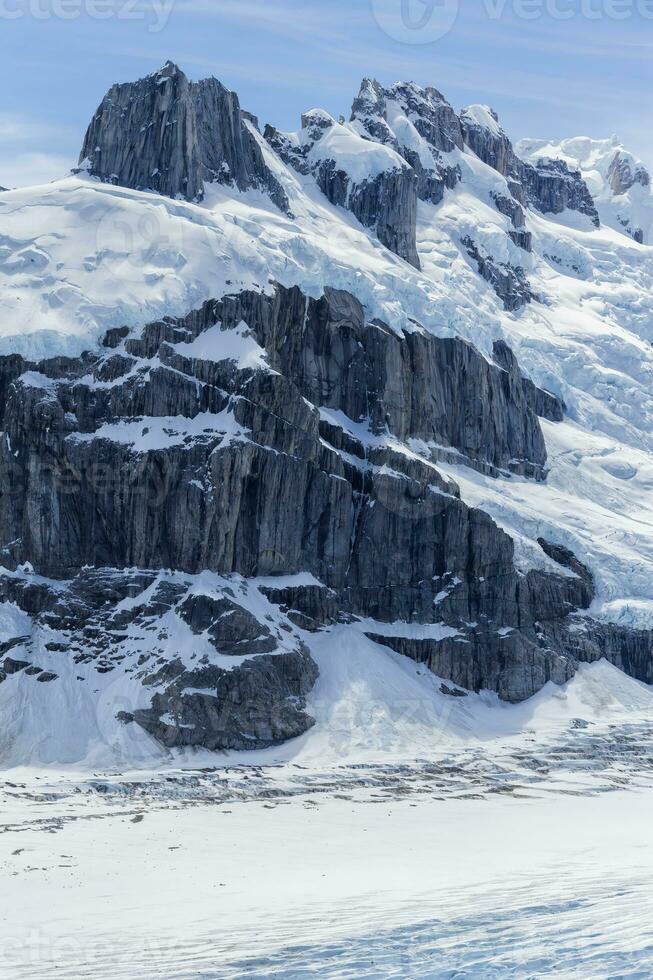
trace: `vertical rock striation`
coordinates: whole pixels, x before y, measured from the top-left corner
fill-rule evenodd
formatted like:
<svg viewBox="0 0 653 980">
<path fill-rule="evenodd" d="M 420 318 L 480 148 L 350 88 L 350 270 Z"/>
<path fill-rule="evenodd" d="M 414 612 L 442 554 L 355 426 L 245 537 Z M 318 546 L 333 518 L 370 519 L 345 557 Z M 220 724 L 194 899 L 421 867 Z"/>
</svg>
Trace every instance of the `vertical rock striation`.
<svg viewBox="0 0 653 980">
<path fill-rule="evenodd" d="M 205 184 L 215 182 L 234 186 L 241 190 L 257 188 L 265 191 L 282 210 L 289 210 L 285 193 L 266 165 L 254 131 L 256 123 L 240 107 L 238 96 L 212 77 L 193 84 L 176 65 L 168 62 L 159 71 L 136 82 L 114 85 L 102 101 L 89 126 L 80 155 L 80 165 L 102 180 L 141 190 L 150 190 L 191 201 L 203 199 Z"/>
</svg>

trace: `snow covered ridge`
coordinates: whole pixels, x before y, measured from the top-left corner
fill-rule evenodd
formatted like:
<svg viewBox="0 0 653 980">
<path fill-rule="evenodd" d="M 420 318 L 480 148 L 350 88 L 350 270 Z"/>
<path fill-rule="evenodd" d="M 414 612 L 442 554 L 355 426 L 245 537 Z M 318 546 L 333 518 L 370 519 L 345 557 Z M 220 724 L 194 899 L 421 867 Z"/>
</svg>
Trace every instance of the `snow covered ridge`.
<svg viewBox="0 0 653 980">
<path fill-rule="evenodd" d="M 618 231 L 624 230 L 640 243 L 652 241 L 653 209 L 649 172 L 644 164 L 625 149 L 616 136 L 605 140 L 597 140 L 584 137 L 568 139 L 556 144 L 541 140 L 522 140 L 517 146 L 518 153 L 525 159 L 534 163 L 547 159 L 564 161 L 568 166 L 581 172 L 595 202 L 602 222 Z"/>
<path fill-rule="evenodd" d="M 489 688 L 509 700 L 526 699 L 550 680 L 563 684 L 583 661 L 605 657 L 637 678 L 651 682 L 653 608 L 653 252 L 606 218 L 583 153 L 516 153 L 492 109 L 474 105 L 458 115 L 437 89 L 364 80 L 348 122 L 311 109 L 294 135 L 264 129 L 219 82 L 191 83 L 170 64 L 147 80 L 113 88 L 93 119 L 79 173 L 46 186 L 7 192 L 0 199 L 0 483 L 3 619 L 0 701 L 12 724 L 11 760 L 26 759 L 25 708 L 35 696 L 55 727 L 54 758 L 90 758 L 98 738 L 130 731 L 153 757 L 169 746 L 262 747 L 305 730 L 316 716 L 305 707 L 318 659 L 328 687 L 329 658 L 314 651 L 364 645 L 370 660 L 425 664 L 450 696 Z M 131 621 L 120 606 L 133 573 L 159 583 L 163 592 Z M 640 166 L 621 154 L 599 164 L 613 190 L 639 174 L 626 194 L 647 191 Z M 208 568 L 210 609 L 195 633 L 178 610 Z M 70 718 L 86 685 L 85 710 L 69 752 L 54 719 L 64 700 Z M 210 637 L 229 619 L 241 624 L 242 662 Z M 91 717 L 116 684 L 124 703 L 121 717 L 105 713 L 100 735 Z M 73 668 L 66 651 L 81 653 L 91 638 L 99 644 L 90 661 Z M 210 689 L 196 689 L 186 675 L 207 667 Z M 263 653 L 255 645 L 270 629 L 276 645 Z M 201 138 L 182 141 L 209 112 Z M 180 633 L 190 658 L 175 662 Z M 243 714 L 224 711 L 229 698 L 245 706 Z M 148 111 L 165 124 L 147 126 Z"/>
</svg>

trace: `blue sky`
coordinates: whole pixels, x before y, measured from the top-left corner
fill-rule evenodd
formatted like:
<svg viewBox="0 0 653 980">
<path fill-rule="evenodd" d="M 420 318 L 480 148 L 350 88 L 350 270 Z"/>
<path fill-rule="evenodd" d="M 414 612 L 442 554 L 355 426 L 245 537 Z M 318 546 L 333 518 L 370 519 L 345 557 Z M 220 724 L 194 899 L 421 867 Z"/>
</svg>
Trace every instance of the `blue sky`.
<svg viewBox="0 0 653 980">
<path fill-rule="evenodd" d="M 653 165 L 653 0 L 455 0 L 332 0 L 325 2 L 286 0 L 0 0 L 0 184 L 13 186 L 58 176 L 75 163 L 86 125 L 109 84 L 141 77 L 171 58 L 193 79 L 213 74 L 239 93 L 243 106 L 282 129 L 297 129 L 301 111 L 316 106 L 347 115 L 361 78 L 370 74 L 385 83 L 405 78 L 437 86 L 458 109 L 474 101 L 492 104 L 512 138 L 619 135 L 629 148 Z"/>
</svg>

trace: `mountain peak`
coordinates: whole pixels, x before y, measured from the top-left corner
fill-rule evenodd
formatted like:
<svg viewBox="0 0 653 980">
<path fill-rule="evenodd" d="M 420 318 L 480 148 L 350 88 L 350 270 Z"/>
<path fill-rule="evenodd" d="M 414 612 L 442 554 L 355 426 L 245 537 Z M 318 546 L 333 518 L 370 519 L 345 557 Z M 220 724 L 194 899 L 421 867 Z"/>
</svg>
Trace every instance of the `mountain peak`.
<svg viewBox="0 0 653 980">
<path fill-rule="evenodd" d="M 498 136 L 504 133 L 500 124 L 498 115 L 494 109 L 487 105 L 483 104 L 473 104 L 461 110 L 461 119 L 464 119 L 467 124 L 471 124 L 490 131 L 493 135 Z"/>
<path fill-rule="evenodd" d="M 159 69 L 152 73 L 150 77 L 157 78 L 166 78 L 173 77 L 176 75 L 186 77 L 184 73 L 175 63 L 168 59 Z"/>
<path fill-rule="evenodd" d="M 212 77 L 192 84 L 176 64 L 168 60 L 158 71 L 135 82 L 113 86 L 98 108 L 88 129 L 80 155 L 85 170 L 100 179 L 139 190 L 150 190 L 172 197 L 194 201 L 203 199 L 205 184 L 217 182 L 244 190 L 254 187 L 264 190 L 282 210 L 288 211 L 288 202 L 281 187 L 266 166 L 258 138 L 253 131 L 254 119 L 240 108 L 238 96 Z"/>
</svg>

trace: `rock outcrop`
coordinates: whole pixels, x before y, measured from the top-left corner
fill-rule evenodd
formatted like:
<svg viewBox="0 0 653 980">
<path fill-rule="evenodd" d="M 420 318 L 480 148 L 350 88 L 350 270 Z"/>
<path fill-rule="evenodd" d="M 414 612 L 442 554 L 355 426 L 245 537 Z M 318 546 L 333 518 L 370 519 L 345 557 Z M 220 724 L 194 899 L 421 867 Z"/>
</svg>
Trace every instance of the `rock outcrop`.
<svg viewBox="0 0 653 980">
<path fill-rule="evenodd" d="M 385 89 L 375 80 L 365 78 L 362 83 L 359 93 L 352 106 L 351 121 L 362 135 L 369 139 L 389 146 L 405 159 L 417 174 L 417 192 L 420 199 L 436 204 L 442 201 L 446 188 L 454 188 L 461 177 L 458 165 L 447 156 L 463 148 L 463 137 L 460 122 L 453 109 L 440 92 L 431 87 L 423 88 L 413 83 L 398 83 Z"/>
<path fill-rule="evenodd" d="M 72 676 L 78 686 L 115 682 L 121 693 L 116 699 L 114 723 L 136 723 L 167 748 L 193 746 L 215 750 L 263 748 L 303 733 L 314 723 L 304 710 L 305 700 L 319 673 L 307 649 L 286 619 L 269 604 L 260 622 L 248 608 L 260 593 L 239 580 L 223 581 L 211 576 L 193 577 L 159 571 L 144 572 L 106 568 L 82 569 L 71 581 L 33 582 L 33 576 L 0 575 L 0 599 L 20 606 L 32 615 L 31 634 L 16 638 L 11 649 L 20 648 L 24 660 L 0 652 L 0 681 L 21 673 L 40 683 L 58 681 L 59 673 L 44 670 L 38 661 L 56 664 L 62 676 Z"/>
<path fill-rule="evenodd" d="M 279 286 L 272 294 L 245 291 L 208 303 L 187 317 L 152 323 L 141 332 L 110 331 L 99 353 L 29 364 L 17 357 L 1 359 L 0 523 L 3 546 L 2 596 L 30 616 L 30 632 L 11 638 L 1 667 L 7 684 L 21 669 L 56 686 L 61 675 L 74 669 L 126 676 L 140 693 L 119 720 L 142 727 L 166 746 L 261 747 L 296 735 L 312 723 L 303 703 L 317 675 L 303 638 L 334 623 L 363 621 L 370 637 L 430 666 L 447 680 L 474 690 L 490 687 L 510 701 L 527 697 L 549 680 L 562 681 L 598 650 L 644 672 L 646 638 L 628 636 L 622 649 L 615 631 L 573 616 L 593 600 L 592 577 L 565 549 L 543 542 L 552 570 L 520 573 L 513 562 L 513 542 L 487 515 L 464 504 L 454 483 L 440 474 L 438 460 L 452 459 L 489 474 L 515 472 L 540 481 L 546 477 L 546 453 L 536 411 L 561 418 L 561 402 L 522 377 L 510 348 L 499 344 L 492 364 L 465 341 L 436 338 L 417 326 L 405 333 L 367 317 L 353 295 L 328 289 L 319 300 Z M 434 624 L 431 640 L 410 635 L 410 624 Z"/>
<path fill-rule="evenodd" d="M 178 197 L 191 201 L 203 199 L 205 185 L 215 182 L 234 186 L 241 190 L 256 188 L 265 191 L 282 210 L 288 211 L 288 201 L 280 185 L 266 165 L 256 132 L 256 120 L 241 109 L 237 95 L 227 89 L 214 77 L 193 84 L 176 65 L 168 62 L 161 70 L 136 82 L 114 85 L 102 101 L 89 126 L 80 155 L 80 167 L 104 181 L 142 190 L 152 190 L 174 198 Z"/>
<path fill-rule="evenodd" d="M 471 237 L 466 236 L 461 239 L 461 243 L 469 256 L 474 262 L 479 275 L 488 282 L 501 300 L 506 311 L 513 312 L 518 310 L 535 298 L 523 268 L 507 262 L 498 262 L 490 255 L 481 250 Z"/>
<path fill-rule="evenodd" d="M 517 157 L 511 141 L 500 126 L 497 114 L 486 106 L 471 106 L 462 111 L 460 118 L 465 143 L 481 160 L 504 176 L 513 195 L 520 203 L 528 205 L 544 213 L 558 214 L 568 209 L 577 211 L 587 216 L 596 227 L 600 224 L 597 210 L 589 190 L 579 171 L 571 170 L 563 160 L 539 159 L 536 165 L 522 161 Z"/>
<path fill-rule="evenodd" d="M 393 252 L 419 269 L 416 241 L 417 176 L 412 168 L 392 149 L 375 146 L 362 138 L 352 126 L 335 120 L 323 110 L 313 110 L 302 116 L 302 128 L 298 134 L 283 134 L 268 125 L 265 130 L 265 137 L 273 148 L 286 163 L 303 174 L 312 173 L 320 189 L 330 202 L 351 211 L 363 226 L 372 229 L 377 238 Z"/>
<path fill-rule="evenodd" d="M 607 172 L 607 179 L 613 194 L 618 195 L 624 194 L 637 184 L 646 188 L 650 186 L 650 175 L 644 166 L 635 162 L 628 154 L 616 152 Z"/>
</svg>

